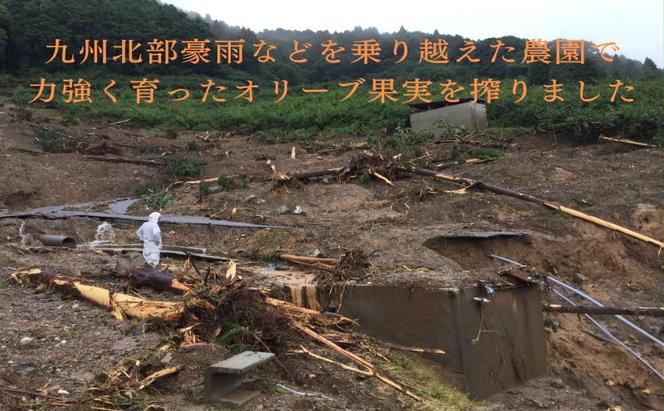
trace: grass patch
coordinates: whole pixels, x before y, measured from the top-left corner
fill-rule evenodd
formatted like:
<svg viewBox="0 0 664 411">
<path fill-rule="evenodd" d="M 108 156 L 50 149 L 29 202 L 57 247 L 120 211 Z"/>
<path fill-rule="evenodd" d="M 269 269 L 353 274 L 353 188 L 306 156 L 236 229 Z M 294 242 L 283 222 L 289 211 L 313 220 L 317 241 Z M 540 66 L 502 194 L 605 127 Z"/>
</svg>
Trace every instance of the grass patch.
<svg viewBox="0 0 664 411">
<path fill-rule="evenodd" d="M 260 261 L 267 261 L 271 262 L 279 260 L 279 254 L 283 253 L 287 250 L 294 251 L 299 242 L 298 240 L 284 230 L 275 230 L 265 229 L 259 231 L 251 237 L 247 237 L 245 241 L 241 246 L 248 258 Z"/>
<path fill-rule="evenodd" d="M 10 266 L 12 263 L 12 261 L 8 258 L 2 255 L 0 255 L 0 268 L 4 268 Z"/>
<path fill-rule="evenodd" d="M 487 160 L 499 158 L 504 156 L 504 151 L 497 149 L 485 149 L 479 148 L 464 144 L 455 144 L 452 151 L 451 155 L 454 160 L 461 164 L 465 163 L 465 159 L 471 159 L 471 158 L 483 160 Z"/>
<path fill-rule="evenodd" d="M 383 368 L 400 381 L 408 381 L 408 383 L 417 393 L 427 397 L 418 407 L 417 410 L 436 411 L 464 411 L 477 408 L 477 404 L 468 399 L 468 397 L 454 388 L 441 383 L 440 378 L 431 367 L 422 359 L 416 356 L 403 353 L 391 352 L 388 356 L 390 363 L 383 363 Z"/>
</svg>

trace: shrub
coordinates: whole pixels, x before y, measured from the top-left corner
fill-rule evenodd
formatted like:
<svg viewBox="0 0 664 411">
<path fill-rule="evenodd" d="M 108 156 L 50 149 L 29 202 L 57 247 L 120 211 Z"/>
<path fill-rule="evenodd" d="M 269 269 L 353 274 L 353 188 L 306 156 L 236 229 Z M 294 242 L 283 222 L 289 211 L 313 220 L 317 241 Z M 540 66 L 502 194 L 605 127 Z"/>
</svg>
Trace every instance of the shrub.
<svg viewBox="0 0 664 411">
<path fill-rule="evenodd" d="M 178 178 L 188 178 L 199 177 L 202 173 L 203 162 L 198 160 L 186 159 L 177 159 L 169 162 L 167 166 L 168 172 L 171 175 Z"/>
</svg>

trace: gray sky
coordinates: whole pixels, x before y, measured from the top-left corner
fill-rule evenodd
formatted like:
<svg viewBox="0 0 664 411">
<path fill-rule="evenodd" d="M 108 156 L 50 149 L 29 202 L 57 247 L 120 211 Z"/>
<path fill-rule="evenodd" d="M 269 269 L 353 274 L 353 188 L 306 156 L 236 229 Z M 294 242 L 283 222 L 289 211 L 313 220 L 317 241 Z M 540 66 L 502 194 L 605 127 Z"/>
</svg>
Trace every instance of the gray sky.
<svg viewBox="0 0 664 411">
<path fill-rule="evenodd" d="M 336 0 L 331 2 L 310 0 L 247 0 L 243 1 L 231 0 L 162 0 L 183 9 L 210 15 L 229 24 L 248 27 L 256 31 L 279 28 L 342 31 L 356 26 L 375 27 L 382 32 L 394 32 L 402 25 L 408 30 L 432 32 L 436 29 L 445 34 L 457 34 L 473 39 L 514 35 L 525 38 L 540 38 L 550 40 L 557 38 L 582 39 L 598 43 L 616 41 L 621 49 L 619 53 L 641 61 L 648 56 L 661 68 L 663 61 L 663 0 L 568 0 L 544 1 L 510 0 L 506 1 L 476 0 L 445 1 L 441 0 L 400 1 L 387 0 L 371 2 L 362 2 L 355 0 Z"/>
</svg>

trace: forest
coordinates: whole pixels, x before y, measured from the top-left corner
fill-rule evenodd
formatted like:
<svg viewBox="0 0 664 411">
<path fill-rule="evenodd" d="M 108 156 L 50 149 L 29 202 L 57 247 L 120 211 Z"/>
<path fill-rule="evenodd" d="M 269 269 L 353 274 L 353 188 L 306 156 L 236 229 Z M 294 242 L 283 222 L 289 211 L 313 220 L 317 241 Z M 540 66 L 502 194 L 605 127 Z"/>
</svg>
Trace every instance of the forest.
<svg viewBox="0 0 664 411">
<path fill-rule="evenodd" d="M 410 108 L 402 100 L 383 104 L 369 103 L 368 85 L 372 78 L 393 79 L 397 89 L 407 81 L 418 79 L 431 81 L 430 100 L 442 100 L 439 84 L 449 80 L 465 87 L 458 97 L 469 97 L 473 79 L 501 81 L 500 98 L 488 105 L 489 118 L 494 125 L 562 131 L 585 137 L 606 133 L 653 141 L 662 140 L 662 72 L 650 58 L 640 62 L 618 54 L 612 62 L 605 61 L 587 40 L 584 45 L 585 64 L 523 64 L 525 39 L 507 35 L 501 38 L 467 39 L 460 34 L 426 33 L 401 29 L 394 33 L 381 33 L 377 29 L 356 27 L 345 32 L 274 30 L 256 32 L 152 0 L 104 0 L 96 2 L 77 0 L 0 0 L 0 80 L 12 89 L 15 103 L 25 104 L 35 96 L 35 90 L 29 86 L 44 78 L 60 86 L 63 79 L 80 78 L 92 84 L 94 103 L 69 104 L 58 98 L 44 104 L 61 108 L 70 122 L 76 122 L 83 118 L 130 119 L 133 126 L 146 126 L 164 129 L 226 129 L 259 133 L 278 139 L 384 132 L 406 125 Z M 188 64 L 180 59 L 168 64 L 122 64 L 111 59 L 113 46 L 124 39 L 146 44 L 154 39 L 207 40 L 214 53 L 214 40 L 244 40 L 244 58 L 241 64 L 216 64 L 213 56 L 207 64 Z M 58 60 L 45 64 L 52 57 L 55 38 L 68 46 L 71 53 L 81 52 L 86 40 L 108 40 L 108 64 L 83 63 L 63 64 Z M 118 82 L 120 99 L 131 100 L 133 91 L 127 84 L 142 78 L 159 79 L 156 102 L 150 105 L 114 104 L 103 98 L 102 88 L 112 79 Z M 223 104 L 201 103 L 201 85 L 210 79 L 232 91 L 238 84 L 250 81 L 260 85 L 252 103 L 230 94 Z M 381 49 L 380 61 L 357 65 L 349 52 L 356 41 L 375 40 Z M 417 59 L 423 41 L 447 43 L 449 64 L 428 64 Z M 617 80 L 635 89 L 629 95 L 635 102 L 610 101 L 610 85 Z M 561 93 L 565 101 L 544 102 L 544 86 L 553 79 L 565 86 Z M 338 56 L 339 64 L 330 64 L 321 53 L 322 45 L 331 40 L 346 51 Z M 340 101 L 345 94 L 337 84 L 360 79 L 368 80 L 351 99 Z M 288 98 L 275 105 L 273 82 L 289 82 Z M 501 43 L 515 63 L 491 62 L 497 41 Z M 191 99 L 174 103 L 167 93 L 169 89 L 184 88 L 191 89 Z M 288 59 L 295 43 L 306 48 L 306 63 L 298 64 Z M 519 96 L 511 88 L 518 79 L 527 82 L 527 97 L 515 104 Z M 471 56 L 478 62 L 454 61 L 462 55 L 468 40 L 477 47 Z M 583 81 L 586 95 L 601 95 L 596 101 L 585 103 L 579 100 L 579 81 Z M 330 88 L 330 93 L 305 95 L 302 87 Z M 271 47 L 272 61 L 260 63 L 258 58 L 267 48 Z M 547 39 L 552 50 L 556 39 Z M 257 45 L 265 44 L 259 56 Z M 405 48 L 410 52 L 401 62 Z M 401 43 L 398 53 L 395 42 Z"/>
</svg>

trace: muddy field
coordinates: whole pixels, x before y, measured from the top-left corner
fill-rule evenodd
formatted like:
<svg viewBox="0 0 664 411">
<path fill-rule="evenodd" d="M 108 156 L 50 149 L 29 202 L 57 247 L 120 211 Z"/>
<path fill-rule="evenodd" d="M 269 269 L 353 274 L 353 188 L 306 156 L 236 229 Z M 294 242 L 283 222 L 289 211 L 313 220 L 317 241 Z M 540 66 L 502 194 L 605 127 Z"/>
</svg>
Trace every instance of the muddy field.
<svg viewBox="0 0 664 411">
<path fill-rule="evenodd" d="M 424 176 L 403 173 L 387 175 L 393 185 L 366 174 L 275 185 L 275 175 L 347 166 L 364 153 L 363 140 L 349 138 L 286 144 L 265 144 L 253 137 L 223 133 L 165 133 L 87 123 L 64 128 L 67 134 L 85 142 L 88 150 L 134 159 L 194 158 L 204 163 L 201 178 L 228 176 L 233 186 L 204 192 L 196 185 L 173 185 L 168 192 L 177 200 L 162 210 L 163 214 L 192 215 L 285 227 L 265 229 L 244 229 L 172 224 L 161 225 L 166 245 L 198 246 L 215 255 L 236 259 L 248 278 L 263 286 L 295 277 L 312 281 L 318 271 L 273 261 L 277 252 L 335 258 L 350 250 L 361 250 L 371 263 L 358 281 L 424 287 L 473 284 L 479 279 L 494 277 L 506 264 L 486 256 L 495 253 L 528 265 L 541 274 L 552 274 L 584 290 L 609 306 L 662 306 L 662 259 L 657 247 L 531 203 L 479 190 L 457 191 L 460 187 Z M 56 292 L 39 292 L 13 284 L 8 275 L 15 270 L 34 266 L 88 279 L 116 290 L 126 290 L 126 281 L 112 276 L 116 256 L 99 252 L 63 249 L 36 250 L 38 233 L 63 233 L 83 244 L 94 241 L 99 220 L 78 218 L 63 220 L 27 219 L 20 233 L 21 219 L 0 219 L 0 383 L 57 396 L 60 389 L 65 398 L 78 398 L 97 376 L 128 359 L 145 358 L 147 363 L 184 365 L 183 372 L 148 389 L 147 395 L 173 411 L 219 409 L 200 402 L 204 366 L 229 356 L 228 348 L 214 344 L 197 351 L 160 351 L 165 338 L 159 329 L 136 321 L 118 321 L 103 309 Z M 638 148 L 622 144 L 586 142 L 564 136 L 495 131 L 479 137 L 477 143 L 502 149 L 506 155 L 493 161 L 453 166 L 443 172 L 487 182 L 544 198 L 633 229 L 656 239 L 662 239 L 662 154 L 659 148 Z M 549 375 L 481 401 L 471 402 L 449 387 L 441 396 L 448 409 L 540 410 L 662 409 L 662 380 L 618 345 L 609 343 L 595 327 L 578 315 L 546 314 Z M 137 189 L 152 179 L 170 180 L 165 167 L 96 161 L 81 153 L 43 154 L 36 140 L 33 127 L 62 127 L 57 113 L 46 110 L 33 113 L 30 122 L 18 118 L 9 105 L 0 112 L 0 210 L 8 212 L 55 205 L 89 203 L 79 209 L 108 211 L 107 201 L 134 196 Z M 374 381 L 288 351 L 279 355 L 283 366 L 271 364 L 257 384 L 263 393 L 252 409 L 403 410 L 422 408 L 418 403 Z M 446 379 L 439 367 L 410 355 L 387 357 L 384 366 L 416 387 L 434 376 Z M 600 320 L 661 372 L 662 350 L 610 317 Z M 442 243 L 440 237 L 485 230 L 526 233 L 527 239 L 501 237 L 482 242 L 468 238 Z M 137 222 L 112 222 L 115 243 L 133 243 Z M 450 157 L 451 144 L 431 141 L 423 144 L 423 155 L 442 160 Z M 661 318 L 634 317 L 634 323 L 661 339 Z M 278 384 L 327 396 L 305 397 L 274 387 Z M 162 299 L 177 298 L 141 287 L 140 295 Z M 182 259 L 164 258 L 175 273 L 184 265 Z M 200 263 L 200 269 L 214 268 L 225 271 L 226 263 Z M 561 303 L 557 296 L 545 291 L 547 303 Z M 150 209 L 130 208 L 132 214 L 147 215 Z M 53 409 L 77 408 L 52 405 Z"/>
</svg>

